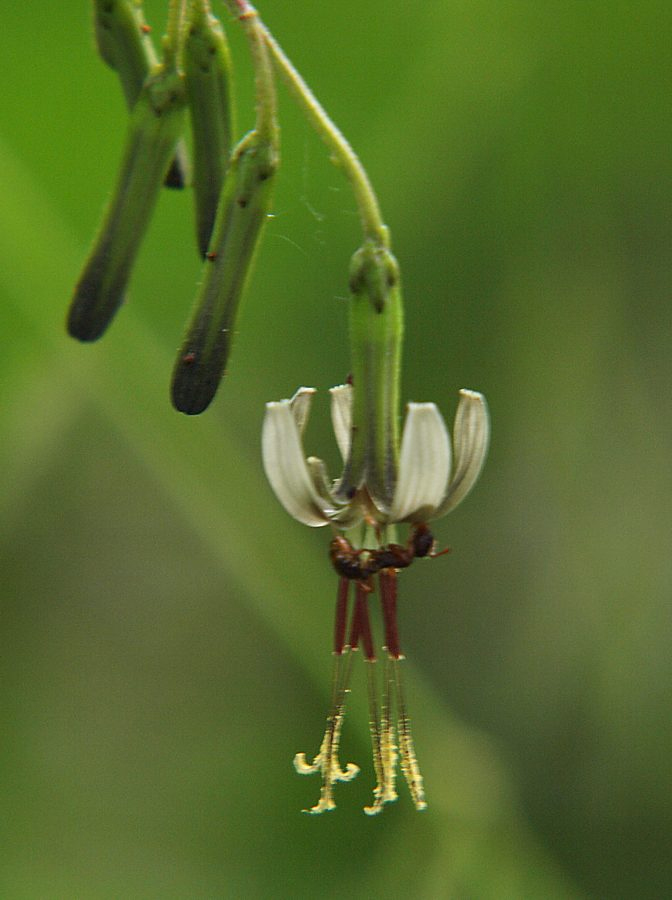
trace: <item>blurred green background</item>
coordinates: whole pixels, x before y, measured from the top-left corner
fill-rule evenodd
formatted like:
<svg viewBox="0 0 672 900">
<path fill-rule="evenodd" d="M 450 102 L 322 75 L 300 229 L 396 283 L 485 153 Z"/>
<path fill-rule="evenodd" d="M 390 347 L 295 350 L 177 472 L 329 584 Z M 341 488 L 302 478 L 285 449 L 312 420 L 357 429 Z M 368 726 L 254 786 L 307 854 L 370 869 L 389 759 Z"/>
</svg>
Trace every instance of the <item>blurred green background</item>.
<svg viewBox="0 0 672 900">
<path fill-rule="evenodd" d="M 167 401 L 170 373 L 199 275 L 189 194 L 164 193 L 133 277 L 129 300 L 102 343 L 78 347 L 64 332 L 65 309 L 117 168 L 126 116 L 116 78 L 94 55 L 87 4 L 65 0 L 47 11 L 4 3 L 0 41 L 4 73 L 0 104 L 0 364 L 1 778 L 0 897 L 9 898 L 417 897 L 422 898 L 660 898 L 672 895 L 670 727 L 672 421 L 670 343 L 671 128 L 669 62 L 672 16 L 668 0 L 471 0 L 264 3 L 266 21 L 360 154 L 377 188 L 404 274 L 407 314 L 403 397 L 437 402 L 451 419 L 459 387 L 483 390 L 491 406 L 494 439 L 483 478 L 467 503 L 435 529 L 451 556 L 412 568 L 402 579 L 401 634 L 408 658 L 408 695 L 431 808 L 418 816 L 402 786 L 400 802 L 372 821 L 360 813 L 372 786 L 361 670 L 344 731 L 343 756 L 363 764 L 358 780 L 338 791 L 338 811 L 316 820 L 298 811 L 317 800 L 318 781 L 293 774 L 292 755 L 317 750 L 327 703 L 334 579 L 326 560 L 327 534 L 289 521 L 262 478 L 258 440 L 265 401 L 289 396 L 300 383 L 320 388 L 308 448 L 337 464 L 324 391 L 348 374 L 346 265 L 360 238 L 351 194 L 319 142 L 282 92 L 283 164 L 275 207 L 246 303 L 228 377 L 211 410 L 196 420 L 177 415 Z M 252 124 L 251 78 L 240 33 L 231 23 L 243 129 Z M 161 31 L 165 2 L 151 0 L 147 17 Z"/>
</svg>

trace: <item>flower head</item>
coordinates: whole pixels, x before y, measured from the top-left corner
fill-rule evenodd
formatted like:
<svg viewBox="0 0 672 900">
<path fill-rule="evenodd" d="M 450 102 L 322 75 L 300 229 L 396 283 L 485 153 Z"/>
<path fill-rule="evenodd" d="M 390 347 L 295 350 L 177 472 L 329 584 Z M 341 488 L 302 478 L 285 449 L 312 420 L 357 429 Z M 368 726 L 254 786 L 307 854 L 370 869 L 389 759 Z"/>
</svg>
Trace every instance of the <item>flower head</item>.
<svg viewBox="0 0 672 900">
<path fill-rule="evenodd" d="M 331 525 L 334 531 L 330 549 L 331 562 L 339 576 L 334 633 L 334 669 L 332 702 L 320 750 L 310 764 L 303 753 L 295 756 L 295 767 L 300 774 L 320 773 L 323 782 L 319 801 L 309 812 L 318 813 L 335 808 L 333 788 L 336 781 L 351 781 L 360 769 L 350 762 L 343 769 L 339 761 L 339 745 L 351 670 L 352 654 L 361 648 L 368 664 L 370 723 L 376 783 L 372 805 L 364 809 L 369 815 L 380 812 L 384 804 L 397 798 L 395 783 L 398 757 L 417 810 L 426 808 L 423 781 L 417 762 L 402 687 L 400 665 L 402 658 L 397 626 L 397 574 L 419 557 L 438 556 L 426 521 L 444 516 L 461 502 L 477 480 L 487 452 L 489 437 L 489 418 L 484 397 L 475 391 L 461 390 L 453 432 L 454 453 L 444 421 L 433 403 L 409 403 L 389 505 L 365 481 L 344 486 L 345 474 L 333 484 L 322 460 L 304 456 L 302 439 L 315 390 L 301 387 L 292 399 L 268 403 L 262 434 L 263 465 L 272 487 L 285 509 L 297 520 L 312 527 Z M 352 385 L 342 385 L 331 389 L 333 427 L 346 472 L 354 443 Z M 379 702 L 374 667 L 377 658 L 367 603 L 378 586 L 384 630 L 384 660 L 383 691 Z M 394 543 L 394 525 L 403 522 L 412 524 L 407 544 Z M 357 546 L 340 532 L 363 526 Z M 348 609 L 351 583 L 355 585 L 352 609 Z"/>
<path fill-rule="evenodd" d="M 423 522 L 443 516 L 459 504 L 475 484 L 485 459 L 489 440 L 489 418 L 485 399 L 479 392 L 461 390 L 453 431 L 454 459 L 445 422 L 434 403 L 410 403 L 402 436 L 399 463 L 392 501 L 388 508 L 378 500 L 373 499 L 365 482 L 356 485 L 349 498 L 341 499 L 340 482 L 330 483 L 324 463 L 316 457 L 304 457 L 302 439 L 315 389 L 302 387 L 291 399 L 268 403 L 263 427 L 262 448 L 264 467 L 271 486 L 284 507 L 294 518 L 307 525 L 317 527 L 329 524 L 346 529 L 365 519 L 384 525 L 400 522 Z M 341 385 L 331 389 L 333 429 L 344 463 L 349 459 L 352 429 L 352 385 Z"/>
</svg>

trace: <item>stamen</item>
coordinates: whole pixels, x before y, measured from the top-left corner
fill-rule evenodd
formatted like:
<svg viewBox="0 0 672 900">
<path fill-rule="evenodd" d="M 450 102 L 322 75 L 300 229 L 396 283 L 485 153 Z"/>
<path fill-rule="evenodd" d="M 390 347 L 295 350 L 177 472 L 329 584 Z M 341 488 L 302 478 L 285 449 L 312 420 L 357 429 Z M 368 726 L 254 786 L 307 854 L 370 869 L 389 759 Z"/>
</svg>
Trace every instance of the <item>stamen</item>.
<svg viewBox="0 0 672 900">
<path fill-rule="evenodd" d="M 370 815 L 377 814 L 382 809 L 385 779 L 382 755 L 381 727 L 377 696 L 377 689 L 374 665 L 376 661 L 368 607 L 368 594 L 372 591 L 369 584 L 358 581 L 355 587 L 355 605 L 351 633 L 351 647 L 355 648 L 361 638 L 367 664 L 367 679 L 369 706 L 369 724 L 375 773 L 377 782 L 374 791 L 374 804 L 363 811 Z"/>
<path fill-rule="evenodd" d="M 374 790 L 374 804 L 363 809 L 365 813 L 372 816 L 380 813 L 386 803 L 396 801 L 398 797 L 395 785 L 396 779 L 397 751 L 391 704 L 392 691 L 394 686 L 389 657 L 385 656 L 385 663 L 382 701 L 379 727 L 377 730 L 379 737 L 374 743 L 374 761 L 377 779 L 377 784 Z M 376 686 L 372 670 L 370 670 L 369 687 L 369 697 L 370 709 L 377 713 Z"/>
<path fill-rule="evenodd" d="M 384 781 L 385 788 L 383 796 L 383 802 L 391 802 L 397 799 L 396 784 L 396 775 L 398 758 L 392 704 L 392 697 L 394 690 L 394 678 L 390 656 L 386 655 L 384 665 L 384 678 L 381 723 L 381 738 Z"/>
<path fill-rule="evenodd" d="M 387 770 L 392 773 L 391 791 L 394 792 L 394 773 L 396 769 L 397 756 L 394 744 L 394 732 L 391 720 L 391 709 L 390 696 L 393 690 L 396 696 L 397 726 L 401 768 L 409 788 L 416 809 L 423 810 L 427 805 L 425 799 L 422 776 L 420 772 L 412 738 L 410 722 L 406 709 L 400 666 L 403 659 L 399 643 L 397 621 L 397 574 L 394 569 L 388 568 L 381 571 L 379 576 L 385 635 L 386 648 L 388 652 L 388 661 L 386 665 L 385 703 L 388 719 L 387 731 L 390 748 L 385 759 Z"/>
<path fill-rule="evenodd" d="M 368 815 L 375 815 L 381 812 L 384 803 L 385 781 L 385 776 L 382 747 L 382 730 L 381 721 L 378 709 L 376 676 L 373 664 L 376 658 L 367 660 L 367 680 L 369 707 L 369 723 L 372 746 L 374 769 L 376 777 L 376 786 L 373 791 L 374 801 L 371 806 L 364 807 L 364 812 Z"/>
<path fill-rule="evenodd" d="M 338 781 L 349 782 L 359 773 L 359 767 L 353 763 L 349 763 L 342 770 L 338 756 L 341 730 L 345 713 L 345 700 L 349 690 L 352 668 L 352 654 L 350 646 L 344 646 L 344 640 L 347 616 L 347 606 L 349 582 L 343 577 L 339 582 L 336 607 L 334 657 L 332 684 L 332 698 L 324 736 L 318 753 L 311 764 L 307 762 L 305 753 L 297 753 L 294 759 L 294 767 L 298 774 L 307 775 L 320 772 L 322 777 L 320 799 L 314 807 L 304 811 L 313 814 L 318 814 L 335 808 L 333 797 L 333 785 Z M 352 619 L 354 628 L 356 613 L 356 609 Z"/>
<path fill-rule="evenodd" d="M 412 738 L 410 723 L 406 708 L 401 675 L 401 658 L 391 658 L 391 664 L 394 674 L 398 720 L 399 746 L 401 761 L 401 768 L 409 788 L 415 806 L 418 811 L 424 810 L 427 806 L 424 793 L 423 778 L 420 772 Z"/>
</svg>

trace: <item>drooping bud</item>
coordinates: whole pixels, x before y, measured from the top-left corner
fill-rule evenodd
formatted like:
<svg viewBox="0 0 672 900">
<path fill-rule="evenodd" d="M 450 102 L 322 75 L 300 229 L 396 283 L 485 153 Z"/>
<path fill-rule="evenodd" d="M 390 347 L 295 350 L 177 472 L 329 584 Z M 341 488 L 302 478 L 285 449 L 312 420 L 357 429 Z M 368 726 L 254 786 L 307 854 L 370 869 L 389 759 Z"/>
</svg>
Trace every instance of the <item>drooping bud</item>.
<svg viewBox="0 0 672 900">
<path fill-rule="evenodd" d="M 93 341 L 102 336 L 122 301 L 130 273 L 184 123 L 185 97 L 182 77 L 172 70 L 160 70 L 148 78 L 134 106 L 130 117 L 125 149 L 116 187 L 108 206 L 94 244 L 75 290 L 68 317 L 68 332 L 80 341 Z"/>
<path fill-rule="evenodd" d="M 274 141 L 262 139 L 254 130 L 244 138 L 235 150 L 228 170 L 202 279 L 196 299 L 194 312 L 175 366 L 172 384 L 172 401 L 177 410 L 192 415 L 204 412 L 215 395 L 229 356 L 239 304 L 248 281 L 264 224 L 270 208 L 274 176 L 278 163 L 278 153 Z"/>
<path fill-rule="evenodd" d="M 211 13 L 207 0 L 194 4 L 184 43 L 183 64 L 193 137 L 193 174 L 192 181 L 195 197 L 197 244 L 202 257 L 207 254 L 227 165 L 231 157 L 234 127 L 231 91 L 232 69 L 229 47 L 220 23 Z"/>
<path fill-rule="evenodd" d="M 158 64 L 157 56 L 151 38 L 151 29 L 144 19 L 141 0 L 94 0 L 94 31 L 97 48 L 102 59 L 111 68 L 117 72 L 128 109 L 132 110 L 149 75 L 156 71 Z M 165 178 L 165 186 L 175 188 L 182 188 L 189 182 L 189 162 L 185 143 L 180 140 L 176 147 L 175 154 Z"/>
</svg>

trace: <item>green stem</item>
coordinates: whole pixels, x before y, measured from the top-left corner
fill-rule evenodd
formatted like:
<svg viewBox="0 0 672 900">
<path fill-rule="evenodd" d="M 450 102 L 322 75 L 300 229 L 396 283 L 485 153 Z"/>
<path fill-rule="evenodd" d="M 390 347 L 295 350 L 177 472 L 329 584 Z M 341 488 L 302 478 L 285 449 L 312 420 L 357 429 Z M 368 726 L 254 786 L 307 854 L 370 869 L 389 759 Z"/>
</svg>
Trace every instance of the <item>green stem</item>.
<svg viewBox="0 0 672 900">
<path fill-rule="evenodd" d="M 255 8 L 245 0 L 223 0 L 230 12 L 242 22 L 249 40 L 256 81 L 257 116 L 255 129 L 261 138 L 266 140 L 277 148 L 278 138 L 277 113 L 277 102 L 274 77 L 265 38 L 267 33 Z"/>
<path fill-rule="evenodd" d="M 185 17 L 186 0 L 170 0 L 167 25 L 166 34 L 163 40 L 163 64 L 166 69 L 177 69 L 179 64 L 179 57 L 180 53 L 182 25 Z"/>
<path fill-rule="evenodd" d="M 273 70 L 265 38 L 265 31 L 255 10 L 251 9 L 240 17 L 248 37 L 255 72 L 257 109 L 256 114 L 256 130 L 260 138 L 268 140 L 271 144 L 277 144 L 278 137 L 277 114 L 277 100 Z"/>
<path fill-rule="evenodd" d="M 253 19 L 269 50 L 277 68 L 294 98 L 298 102 L 313 127 L 329 149 L 351 184 L 359 211 L 365 238 L 378 246 L 389 247 L 389 233 L 384 223 L 376 195 L 366 172 L 349 142 L 330 118 L 309 87 L 247 0 L 224 0 L 232 13 L 243 20 Z"/>
</svg>

